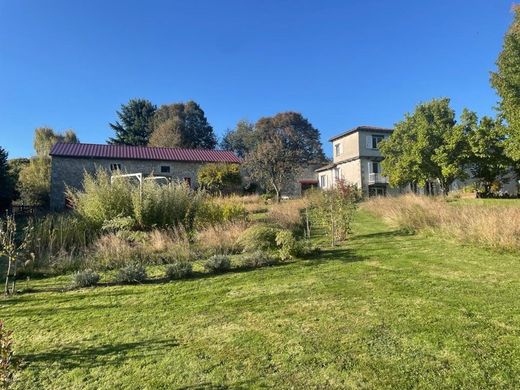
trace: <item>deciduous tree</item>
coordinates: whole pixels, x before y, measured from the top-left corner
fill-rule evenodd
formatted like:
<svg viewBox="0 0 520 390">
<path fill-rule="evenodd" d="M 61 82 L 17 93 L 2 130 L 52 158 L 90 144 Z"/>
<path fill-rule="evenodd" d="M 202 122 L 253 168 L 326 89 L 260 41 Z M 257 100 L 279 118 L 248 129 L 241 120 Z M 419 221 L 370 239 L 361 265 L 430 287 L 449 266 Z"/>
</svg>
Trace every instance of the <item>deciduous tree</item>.
<svg viewBox="0 0 520 390">
<path fill-rule="evenodd" d="M 258 141 L 256 136 L 254 124 L 245 120 L 240 120 L 234 129 L 227 131 L 221 142 L 221 149 L 232 151 L 240 157 L 245 157 L 247 153 L 254 149 Z"/>
<path fill-rule="evenodd" d="M 508 127 L 508 136 L 506 140 L 506 151 L 515 161 L 520 162 L 520 6 L 514 7 L 514 18 L 513 22 L 505 36 L 502 49 L 497 60 L 497 71 L 491 73 L 491 84 L 496 89 L 497 93 L 501 99 L 499 103 L 499 109 L 501 114 L 506 119 Z"/>
<path fill-rule="evenodd" d="M 36 128 L 33 143 L 35 149 L 36 155 L 30 159 L 29 163 L 24 165 L 19 171 L 19 176 L 17 186 L 21 198 L 24 203 L 43 206 L 48 206 L 49 201 L 50 187 L 51 160 L 49 156 L 50 151 L 53 145 L 58 142 L 71 143 L 79 143 L 79 140 L 73 130 L 68 130 L 62 134 L 55 132 L 52 128 Z"/>
<path fill-rule="evenodd" d="M 388 139 L 381 142 L 379 147 L 384 158 L 382 165 L 384 174 L 389 177 L 390 185 L 399 186 L 410 183 L 417 183 L 424 186 L 427 181 L 437 179 L 442 187 L 444 194 L 448 193 L 450 184 L 456 179 L 465 177 L 464 164 L 467 160 L 467 140 L 463 127 L 456 127 L 455 112 L 449 106 L 450 99 L 445 98 L 419 104 L 413 114 L 406 114 L 404 119 L 395 125 L 395 130 Z"/>
<path fill-rule="evenodd" d="M 217 143 L 216 137 L 212 127 L 208 122 L 204 112 L 196 102 L 192 101 L 185 103 L 179 103 L 166 105 L 162 105 L 155 114 L 152 124 L 152 133 L 153 146 L 166 146 L 171 147 L 194 148 L 214 149 Z M 153 136 L 153 134 L 157 131 L 166 136 L 170 129 L 174 134 L 166 137 L 164 142 L 160 142 L 163 137 Z M 176 144 L 172 145 L 173 140 L 176 140 Z"/>
</svg>

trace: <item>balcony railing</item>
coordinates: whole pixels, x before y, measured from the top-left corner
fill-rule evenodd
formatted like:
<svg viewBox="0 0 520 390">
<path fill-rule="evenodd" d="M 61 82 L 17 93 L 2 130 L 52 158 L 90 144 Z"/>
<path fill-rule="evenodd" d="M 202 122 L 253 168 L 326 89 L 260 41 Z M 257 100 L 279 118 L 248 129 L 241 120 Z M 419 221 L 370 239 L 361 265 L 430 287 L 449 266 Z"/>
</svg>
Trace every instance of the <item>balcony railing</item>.
<svg viewBox="0 0 520 390">
<path fill-rule="evenodd" d="M 368 183 L 369 185 L 376 184 L 387 184 L 388 182 L 388 178 L 384 176 L 379 173 L 369 173 Z"/>
</svg>

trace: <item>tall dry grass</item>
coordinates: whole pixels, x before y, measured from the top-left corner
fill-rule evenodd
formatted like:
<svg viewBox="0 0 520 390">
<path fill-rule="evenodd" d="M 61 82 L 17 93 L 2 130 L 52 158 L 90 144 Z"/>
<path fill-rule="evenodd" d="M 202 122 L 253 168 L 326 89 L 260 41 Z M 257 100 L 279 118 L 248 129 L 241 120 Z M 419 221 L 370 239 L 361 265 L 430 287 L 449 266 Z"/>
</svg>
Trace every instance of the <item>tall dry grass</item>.
<svg viewBox="0 0 520 390">
<path fill-rule="evenodd" d="M 195 243 L 198 249 L 202 251 L 205 255 L 224 254 L 235 254 L 241 252 L 243 248 L 238 239 L 247 228 L 249 224 L 245 221 L 234 221 L 216 225 L 210 226 L 198 232 L 196 235 Z"/>
<path fill-rule="evenodd" d="M 301 210 L 309 206 L 309 202 L 307 198 L 298 198 L 273 204 L 269 209 L 267 216 L 268 221 L 284 229 L 295 229 L 302 226 L 303 221 L 301 213 Z"/>
<path fill-rule="evenodd" d="M 423 231 L 428 230 L 446 235 L 467 242 L 475 243 L 499 249 L 520 250 L 520 207 L 510 206 L 497 206 L 462 204 L 450 204 L 442 198 L 435 198 L 411 195 L 396 197 L 381 197 L 373 198 L 363 204 L 362 208 L 381 217 L 394 226 L 411 231 Z"/>
</svg>

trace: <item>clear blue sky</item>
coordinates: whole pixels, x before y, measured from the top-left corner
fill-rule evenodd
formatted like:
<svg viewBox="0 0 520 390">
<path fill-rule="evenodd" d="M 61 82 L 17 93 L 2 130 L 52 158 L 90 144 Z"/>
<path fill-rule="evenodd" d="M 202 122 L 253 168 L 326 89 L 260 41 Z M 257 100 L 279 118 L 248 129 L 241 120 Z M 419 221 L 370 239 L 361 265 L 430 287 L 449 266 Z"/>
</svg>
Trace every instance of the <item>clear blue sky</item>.
<svg viewBox="0 0 520 390">
<path fill-rule="evenodd" d="M 436 97 L 449 96 L 457 113 L 465 106 L 482 114 L 492 114 L 497 98 L 489 83 L 489 76 L 501 47 L 503 36 L 512 19 L 511 0 L 428 0 L 258 1 L 248 0 L 226 1 L 112 1 L 0 0 L 0 145 L 9 150 L 11 158 L 32 155 L 32 137 L 34 128 L 45 125 L 60 131 L 73 127 L 82 142 L 103 143 L 112 133 L 107 123 L 116 119 L 115 111 L 132 97 L 148 98 L 157 105 L 193 99 L 199 103 L 219 136 L 243 117 L 250 120 L 288 110 L 301 111 L 321 132 L 326 152 L 330 154 L 329 136 L 360 124 L 391 126 L 418 103 Z"/>
</svg>

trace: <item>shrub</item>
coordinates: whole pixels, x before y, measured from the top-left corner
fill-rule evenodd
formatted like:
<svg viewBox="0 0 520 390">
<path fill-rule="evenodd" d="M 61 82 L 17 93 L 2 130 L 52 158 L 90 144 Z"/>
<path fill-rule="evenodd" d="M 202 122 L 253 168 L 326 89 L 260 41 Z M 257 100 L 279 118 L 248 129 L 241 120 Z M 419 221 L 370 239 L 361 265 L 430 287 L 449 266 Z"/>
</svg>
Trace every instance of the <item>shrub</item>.
<svg viewBox="0 0 520 390">
<path fill-rule="evenodd" d="M 147 276 L 145 267 L 139 264 L 135 263 L 119 269 L 116 278 L 116 282 L 121 283 L 140 283 L 144 281 Z"/>
<path fill-rule="evenodd" d="M 334 189 L 330 189 L 326 191 L 317 191 L 309 194 L 310 205 L 309 210 L 310 219 L 313 224 L 324 227 L 331 241 L 332 247 L 339 241 L 345 240 L 351 231 L 351 227 L 352 219 L 361 195 L 359 191 L 355 185 L 348 185 L 342 180 L 338 180 Z"/>
<path fill-rule="evenodd" d="M 213 273 L 224 272 L 230 269 L 231 263 L 229 257 L 224 255 L 213 255 L 204 263 L 204 267 L 206 271 Z"/>
<path fill-rule="evenodd" d="M 243 205 L 234 203 L 227 202 L 215 198 L 206 200 L 197 210 L 197 214 L 195 218 L 195 224 L 198 229 L 204 228 L 208 226 L 213 226 L 221 223 L 239 220 L 245 220 L 247 216 L 247 211 Z"/>
<path fill-rule="evenodd" d="M 104 221 L 101 229 L 106 232 L 130 231 L 135 227 L 136 223 L 134 219 L 130 216 L 122 217 L 124 216 L 119 216 L 110 220 Z"/>
<path fill-rule="evenodd" d="M 90 269 L 84 269 L 86 270 L 76 272 L 72 276 L 72 286 L 76 288 L 89 287 L 95 285 L 99 282 L 100 278 L 99 274 L 94 271 Z"/>
<path fill-rule="evenodd" d="M 166 277 L 171 280 L 178 279 L 182 279 L 188 277 L 192 274 L 192 264 L 189 262 L 181 261 L 177 261 L 173 263 L 166 266 L 165 273 Z"/>
<path fill-rule="evenodd" d="M 251 252 L 257 250 L 265 250 L 272 249 L 276 247 L 276 235 L 279 230 L 274 228 L 263 225 L 254 225 L 243 232 L 239 238 L 238 242 L 243 248 L 244 252 Z"/>
<path fill-rule="evenodd" d="M 0 319 L 0 388 L 6 389 L 10 387 L 11 384 L 13 384 L 15 378 L 15 374 L 18 368 L 17 362 L 14 356 L 13 344 L 12 331 L 7 331 L 4 326 L 4 322 Z"/>
<path fill-rule="evenodd" d="M 295 238 L 292 232 L 288 230 L 282 230 L 277 233 L 275 240 L 277 245 L 279 249 L 280 258 L 283 260 L 287 260 L 292 258 L 298 254 L 298 243 Z"/>
<path fill-rule="evenodd" d="M 267 252 L 261 251 L 256 251 L 252 253 L 244 254 L 241 259 L 241 266 L 249 268 L 257 268 L 261 267 L 270 266 L 278 263 L 278 259 L 271 254 Z"/>
<path fill-rule="evenodd" d="M 225 193 L 238 192 L 241 187 L 241 181 L 240 168 L 238 164 L 211 163 L 212 164 L 206 164 L 199 169 L 197 176 L 197 181 L 201 187 L 213 193 Z"/>
</svg>

